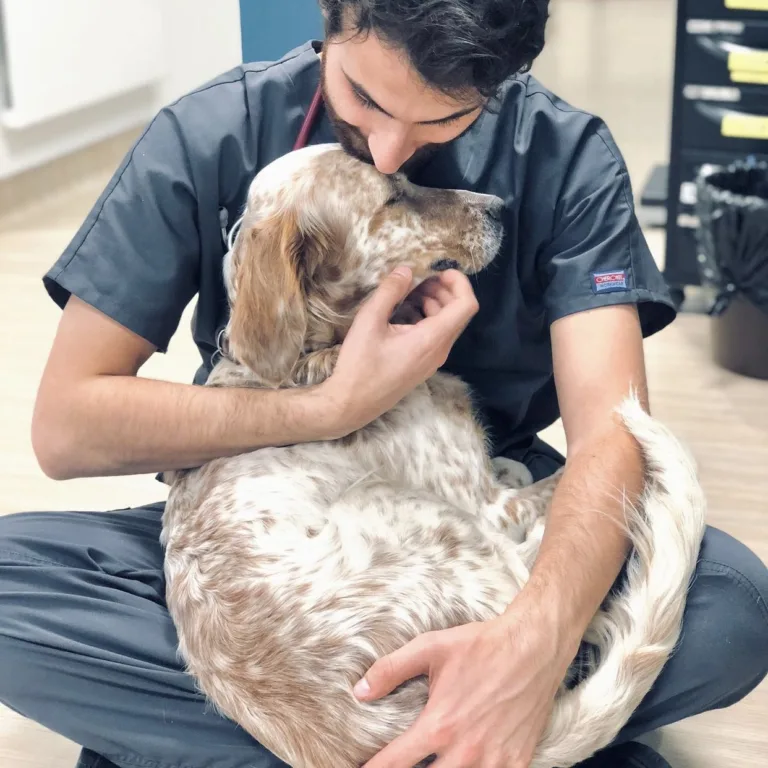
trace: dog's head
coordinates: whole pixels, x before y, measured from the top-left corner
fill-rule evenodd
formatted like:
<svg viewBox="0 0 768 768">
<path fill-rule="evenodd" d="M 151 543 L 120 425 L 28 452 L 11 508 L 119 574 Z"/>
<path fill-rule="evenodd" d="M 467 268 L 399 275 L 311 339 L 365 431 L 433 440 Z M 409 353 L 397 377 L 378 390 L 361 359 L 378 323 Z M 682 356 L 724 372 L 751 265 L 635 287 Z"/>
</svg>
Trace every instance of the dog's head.
<svg viewBox="0 0 768 768">
<path fill-rule="evenodd" d="M 343 152 L 336 144 L 295 151 L 268 165 L 252 182 L 241 227 L 225 262 L 224 275 L 232 314 L 225 333 L 230 357 L 251 369 L 264 382 L 275 387 L 288 380 L 302 355 L 341 343 L 361 303 L 396 266 L 405 265 L 412 269 L 415 286 L 444 269 L 455 268 L 469 274 L 484 268 L 496 255 L 502 239 L 500 198 L 467 192 L 430 189 L 416 186 L 401 175 L 388 176 Z"/>
</svg>

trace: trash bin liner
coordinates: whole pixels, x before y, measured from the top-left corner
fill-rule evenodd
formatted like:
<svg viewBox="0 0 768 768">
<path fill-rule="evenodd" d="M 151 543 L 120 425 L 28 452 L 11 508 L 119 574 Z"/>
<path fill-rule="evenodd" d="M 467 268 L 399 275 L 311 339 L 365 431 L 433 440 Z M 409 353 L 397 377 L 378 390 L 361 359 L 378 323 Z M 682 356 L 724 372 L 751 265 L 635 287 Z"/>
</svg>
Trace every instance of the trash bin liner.
<svg viewBox="0 0 768 768">
<path fill-rule="evenodd" d="M 698 264 L 702 283 L 714 288 L 716 296 L 711 310 L 713 355 L 716 363 L 729 370 L 759 379 L 768 379 L 768 163 L 748 159 L 725 166 L 705 166 L 696 179 L 697 193 L 696 211 L 700 222 L 697 230 Z"/>
</svg>

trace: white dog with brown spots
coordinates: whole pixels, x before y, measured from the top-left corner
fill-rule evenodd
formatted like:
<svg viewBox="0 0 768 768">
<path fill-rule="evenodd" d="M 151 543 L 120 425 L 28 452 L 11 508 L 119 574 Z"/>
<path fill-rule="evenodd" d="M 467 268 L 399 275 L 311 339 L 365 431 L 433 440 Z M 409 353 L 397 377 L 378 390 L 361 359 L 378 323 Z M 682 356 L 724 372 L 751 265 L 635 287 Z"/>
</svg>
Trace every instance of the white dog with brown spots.
<svg viewBox="0 0 768 768">
<path fill-rule="evenodd" d="M 419 677 L 374 703 L 359 703 L 351 689 L 375 662 L 423 633 L 493 618 L 504 612 L 525 584 L 538 550 L 557 476 L 532 486 L 524 467 L 491 460 L 464 383 L 439 372 L 375 422 L 341 440 L 263 449 L 173 474 L 164 520 L 168 606 L 178 630 L 182 658 L 210 701 L 282 760 L 297 768 L 356 768 L 415 723 L 427 700 L 428 682 Z M 329 144 L 289 154 L 263 170 L 252 183 L 243 221 L 224 268 L 231 311 L 224 342 L 226 353 L 209 377 L 209 386 L 296 387 L 318 384 L 332 373 L 339 347 L 361 303 L 396 265 L 408 265 L 417 283 L 450 266 L 472 274 L 490 263 L 501 245 L 500 200 L 485 195 L 418 188 L 401 176 L 387 177 Z M 537 768 L 573 766 L 612 742 L 651 687 L 678 641 L 687 591 L 704 531 L 705 502 L 691 460 L 672 435 L 629 395 L 620 415 L 642 448 L 646 461 L 645 491 L 636 509 L 627 509 L 627 525 L 633 546 L 622 590 L 605 603 L 585 637 L 598 648 L 598 660 L 578 686 L 562 686 L 531 766 Z"/>
</svg>

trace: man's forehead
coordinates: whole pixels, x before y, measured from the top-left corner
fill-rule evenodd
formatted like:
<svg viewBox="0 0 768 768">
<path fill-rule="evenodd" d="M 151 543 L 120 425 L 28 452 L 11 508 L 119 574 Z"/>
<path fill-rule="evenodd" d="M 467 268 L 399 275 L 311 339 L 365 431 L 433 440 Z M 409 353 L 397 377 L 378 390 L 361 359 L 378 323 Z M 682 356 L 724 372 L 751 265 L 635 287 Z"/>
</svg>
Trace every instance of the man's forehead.
<svg viewBox="0 0 768 768">
<path fill-rule="evenodd" d="M 426 119 L 417 119 L 411 116 L 406 120 L 405 116 L 398 117 L 383 106 L 363 85 L 344 73 L 352 89 L 363 99 L 383 113 L 394 118 L 420 125 L 439 125 L 458 120 L 481 109 L 484 105 L 473 99 L 467 104 L 451 102 L 440 98 L 441 94 L 432 94 L 424 91 L 426 101 L 432 99 L 437 104 L 434 108 L 437 114 L 441 104 L 445 102 L 445 111 L 441 111 L 439 117 L 433 117 Z"/>
<path fill-rule="evenodd" d="M 344 77 L 352 88 L 383 111 L 399 119 L 403 117 L 399 112 L 408 112 L 408 122 L 421 123 L 433 123 L 482 108 L 486 100 L 477 92 L 468 87 L 465 92 L 450 95 L 427 83 L 410 63 L 406 54 L 379 40 L 373 31 L 364 35 L 346 36 L 326 47 L 324 55 L 335 57 Z"/>
</svg>

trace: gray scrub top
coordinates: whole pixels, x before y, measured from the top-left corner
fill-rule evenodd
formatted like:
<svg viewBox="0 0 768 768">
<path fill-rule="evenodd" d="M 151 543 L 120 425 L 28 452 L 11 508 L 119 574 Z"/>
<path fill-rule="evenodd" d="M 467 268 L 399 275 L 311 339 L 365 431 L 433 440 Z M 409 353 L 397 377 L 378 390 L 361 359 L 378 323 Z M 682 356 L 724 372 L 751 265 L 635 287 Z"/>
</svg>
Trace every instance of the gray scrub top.
<svg viewBox="0 0 768 768">
<path fill-rule="evenodd" d="M 497 109 L 485 112 L 465 134 L 439 151 L 412 180 L 427 186 L 464 189 L 497 195 L 505 201 L 505 238 L 500 255 L 488 269 L 473 279 L 480 305 L 479 313 L 456 344 L 445 367 L 470 383 L 496 452 L 518 457 L 531 447 L 535 434 L 559 418 L 548 326 L 560 317 L 599 306 L 638 303 L 644 335 L 654 334 L 673 320 L 675 309 L 636 219 L 628 172 L 609 131 L 600 119 L 565 104 L 528 74 L 512 78 L 503 89 Z M 279 61 L 238 66 L 159 112 L 128 154 L 70 244 L 43 279 L 49 294 L 62 308 L 72 293 L 165 352 L 188 302 L 198 296 L 192 331 L 203 360 L 194 382 L 203 384 L 216 352 L 218 331 L 226 324 L 228 310 L 222 279 L 222 261 L 226 248 L 221 232 L 239 218 L 252 177 L 267 164 L 291 150 L 319 81 L 318 42 L 308 42 Z M 310 145 L 335 140 L 324 111 L 310 138 Z"/>
</svg>

